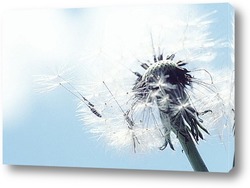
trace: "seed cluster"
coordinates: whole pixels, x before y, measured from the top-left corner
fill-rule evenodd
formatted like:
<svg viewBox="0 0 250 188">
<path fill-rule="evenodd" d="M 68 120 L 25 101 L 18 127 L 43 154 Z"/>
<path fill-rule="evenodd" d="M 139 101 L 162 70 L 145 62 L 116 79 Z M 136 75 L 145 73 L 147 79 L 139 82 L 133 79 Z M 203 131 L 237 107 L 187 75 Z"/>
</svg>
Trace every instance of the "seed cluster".
<svg viewBox="0 0 250 188">
<path fill-rule="evenodd" d="M 203 113 L 197 112 L 195 108 L 191 102 L 187 91 L 187 87 L 191 87 L 192 83 L 192 77 L 189 71 L 183 67 L 187 64 L 181 61 L 176 62 L 172 59 L 174 59 L 174 55 L 172 55 L 165 60 L 163 60 L 163 55 L 158 56 L 158 62 L 155 57 L 155 62 L 150 65 L 145 65 L 141 66 L 146 70 L 142 76 L 138 76 L 138 78 L 134 85 L 133 90 L 135 94 L 134 97 L 136 101 L 157 103 L 162 123 L 164 130 L 165 144 L 159 149 L 165 149 L 168 143 L 172 149 L 174 149 L 173 145 L 171 141 L 170 136 L 172 130 L 177 136 L 181 135 L 185 137 L 188 142 L 189 139 L 193 139 L 198 143 L 199 138 L 203 139 L 203 136 L 200 130 L 202 130 L 207 133 L 209 132 L 201 125 L 202 119 L 198 116 Z"/>
</svg>

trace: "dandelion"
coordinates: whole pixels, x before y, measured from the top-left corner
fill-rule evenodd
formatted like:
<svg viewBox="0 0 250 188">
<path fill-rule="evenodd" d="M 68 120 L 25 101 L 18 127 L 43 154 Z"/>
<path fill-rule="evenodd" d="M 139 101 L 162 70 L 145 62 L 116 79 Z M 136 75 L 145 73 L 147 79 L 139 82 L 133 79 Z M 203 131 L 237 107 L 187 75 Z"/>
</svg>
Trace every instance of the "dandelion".
<svg viewBox="0 0 250 188">
<path fill-rule="evenodd" d="M 193 19 L 189 15 L 188 20 L 166 19 L 174 25 L 169 26 L 165 24 L 167 20 L 153 19 L 158 21 L 153 23 L 146 41 L 142 37 L 142 42 L 149 44 L 151 50 L 140 48 L 141 44 L 129 50 L 123 51 L 120 60 L 115 53 L 114 59 L 105 57 L 105 62 L 100 55 L 102 70 L 95 70 L 95 76 L 91 76 L 91 79 L 85 79 L 88 74 L 84 74 L 83 88 L 79 89 L 62 75 L 58 74 L 54 76 L 42 76 L 36 81 L 48 91 L 62 87 L 79 99 L 78 112 L 79 117 L 84 123 L 89 131 L 99 139 L 103 139 L 111 147 L 121 150 L 128 148 L 137 153 L 142 153 L 152 150 L 164 150 L 169 146 L 173 151 L 180 144 L 195 171 L 209 171 L 195 146 L 208 135 L 212 135 L 216 124 L 232 124 L 228 119 L 225 105 L 229 100 L 219 87 L 226 84 L 217 82 L 216 74 L 208 71 L 209 63 L 216 55 L 216 49 L 220 44 L 218 40 L 213 39 L 208 30 L 213 21 L 209 17 L 217 13 L 213 12 Z M 85 62 L 85 67 L 91 67 L 92 65 Z M 200 68 L 194 68 L 197 61 Z M 224 76 L 226 83 L 229 77 Z M 113 38 L 107 34 L 108 40 Z M 147 25 L 144 29 L 150 25 L 150 21 Z M 107 50 L 102 47 L 102 51 Z M 98 64 L 98 59 L 94 62 Z"/>
</svg>

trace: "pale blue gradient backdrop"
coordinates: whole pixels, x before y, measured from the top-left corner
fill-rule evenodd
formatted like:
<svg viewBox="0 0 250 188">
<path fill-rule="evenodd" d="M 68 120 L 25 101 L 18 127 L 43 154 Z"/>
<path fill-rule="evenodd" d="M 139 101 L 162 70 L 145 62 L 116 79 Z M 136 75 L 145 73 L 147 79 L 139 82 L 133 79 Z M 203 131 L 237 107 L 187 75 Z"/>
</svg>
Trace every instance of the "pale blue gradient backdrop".
<svg viewBox="0 0 250 188">
<path fill-rule="evenodd" d="M 4 96 L 3 151 L 3 163 L 17 165 L 33 165 L 83 167 L 140 169 L 165 170 L 182 170 L 193 171 L 184 153 L 182 153 L 181 148 L 177 146 L 176 151 L 172 151 L 169 147 L 162 151 L 158 151 L 146 154 L 124 153 L 120 153 L 107 147 L 101 140 L 99 141 L 90 134 L 84 131 L 84 126 L 76 116 L 76 109 L 77 101 L 68 93 L 64 90 L 60 88 L 49 93 L 41 94 L 34 91 L 33 75 L 46 73 L 51 64 L 57 64 L 74 62 L 78 62 L 81 57 L 82 49 L 85 48 L 89 37 L 95 37 L 91 35 L 91 29 L 98 21 L 98 17 L 95 17 L 95 13 L 100 8 L 92 8 L 88 9 L 37 10 L 14 11 L 7 14 L 4 23 L 3 38 L 4 42 L 3 44 L 4 64 L 3 68 L 4 80 Z M 218 137 L 206 142 L 201 141 L 198 148 L 210 171 L 217 171 L 221 172 L 231 170 L 232 158 L 234 150 L 233 138 L 229 139 L 230 146 L 223 145 Z M 211 32 L 215 38 L 225 38 L 225 36 L 232 36 L 231 21 L 229 13 L 232 14 L 230 7 L 225 4 L 215 4 L 213 5 L 199 5 L 190 6 L 206 13 L 214 10 L 218 10 L 214 17 L 217 24 L 211 27 Z M 218 55 L 215 60 L 221 62 L 215 64 L 215 68 L 222 68 L 228 64 L 225 57 L 229 55 L 226 48 L 218 49 Z"/>
</svg>

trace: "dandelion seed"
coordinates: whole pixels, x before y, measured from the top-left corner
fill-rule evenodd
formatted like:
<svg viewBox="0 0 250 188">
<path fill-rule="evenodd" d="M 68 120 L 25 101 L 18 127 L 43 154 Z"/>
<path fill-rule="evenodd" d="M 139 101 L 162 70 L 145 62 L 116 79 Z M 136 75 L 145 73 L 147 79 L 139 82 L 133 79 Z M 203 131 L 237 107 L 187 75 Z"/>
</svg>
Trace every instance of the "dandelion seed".
<svg viewBox="0 0 250 188">
<path fill-rule="evenodd" d="M 102 116 L 97 110 L 93 104 L 81 94 L 75 86 L 70 83 L 72 82 L 70 82 L 64 78 L 63 74 L 59 74 L 59 73 L 56 75 L 36 75 L 36 77 L 35 81 L 40 87 L 40 88 L 36 90 L 39 92 L 49 92 L 56 89 L 56 88 L 61 87 L 77 98 L 78 98 L 81 103 L 88 107 L 89 110 L 98 117 L 101 118 Z"/>
</svg>

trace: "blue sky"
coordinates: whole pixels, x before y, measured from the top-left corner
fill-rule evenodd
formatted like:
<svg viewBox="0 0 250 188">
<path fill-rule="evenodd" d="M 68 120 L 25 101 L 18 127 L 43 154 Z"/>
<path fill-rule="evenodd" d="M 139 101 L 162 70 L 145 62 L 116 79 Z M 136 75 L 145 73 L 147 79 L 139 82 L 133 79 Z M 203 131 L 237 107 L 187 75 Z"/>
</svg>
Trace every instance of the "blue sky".
<svg viewBox="0 0 250 188">
<path fill-rule="evenodd" d="M 5 15 L 3 31 L 3 77 L 4 114 L 3 133 L 3 164 L 26 165 L 59 166 L 109 168 L 143 169 L 160 170 L 180 170 L 193 171 L 185 155 L 178 146 L 174 152 L 168 148 L 163 151 L 156 151 L 145 154 L 140 154 L 120 152 L 108 147 L 103 140 L 98 140 L 91 134 L 84 129 L 84 125 L 76 116 L 77 99 L 61 88 L 51 92 L 42 94 L 35 91 L 34 75 L 45 74 L 55 67 L 65 64 L 72 65 L 82 62 L 84 50 L 94 48 L 95 44 L 99 45 L 100 41 L 99 35 L 105 27 L 105 18 L 113 14 L 106 10 L 117 12 L 115 8 L 88 8 L 90 9 L 32 10 L 11 11 Z M 219 137 L 214 137 L 205 141 L 201 141 L 197 147 L 210 171 L 217 171 L 222 172 L 230 170 L 234 145 L 232 136 L 228 140 L 229 146 L 221 141 Z M 214 38 L 225 40 L 232 35 L 230 19 L 231 9 L 227 4 L 216 4 L 212 5 L 200 5 L 188 6 L 191 11 L 196 11 L 201 16 L 212 11 L 217 10 L 213 17 L 217 24 L 211 26 L 210 31 Z M 227 48 L 219 48 L 217 52 L 217 57 L 213 61 L 211 67 L 222 70 L 227 66 L 230 60 Z M 176 6 L 169 6 L 144 6 L 143 9 L 150 10 L 147 16 L 159 10 L 163 11 L 172 9 L 176 10 Z M 130 27 L 126 33 L 131 40 L 129 44 L 133 45 L 137 42 L 135 37 L 139 34 Z M 121 11 L 125 14 L 120 17 L 126 20 L 126 6 Z M 180 10 L 187 8 L 183 6 Z"/>
</svg>

